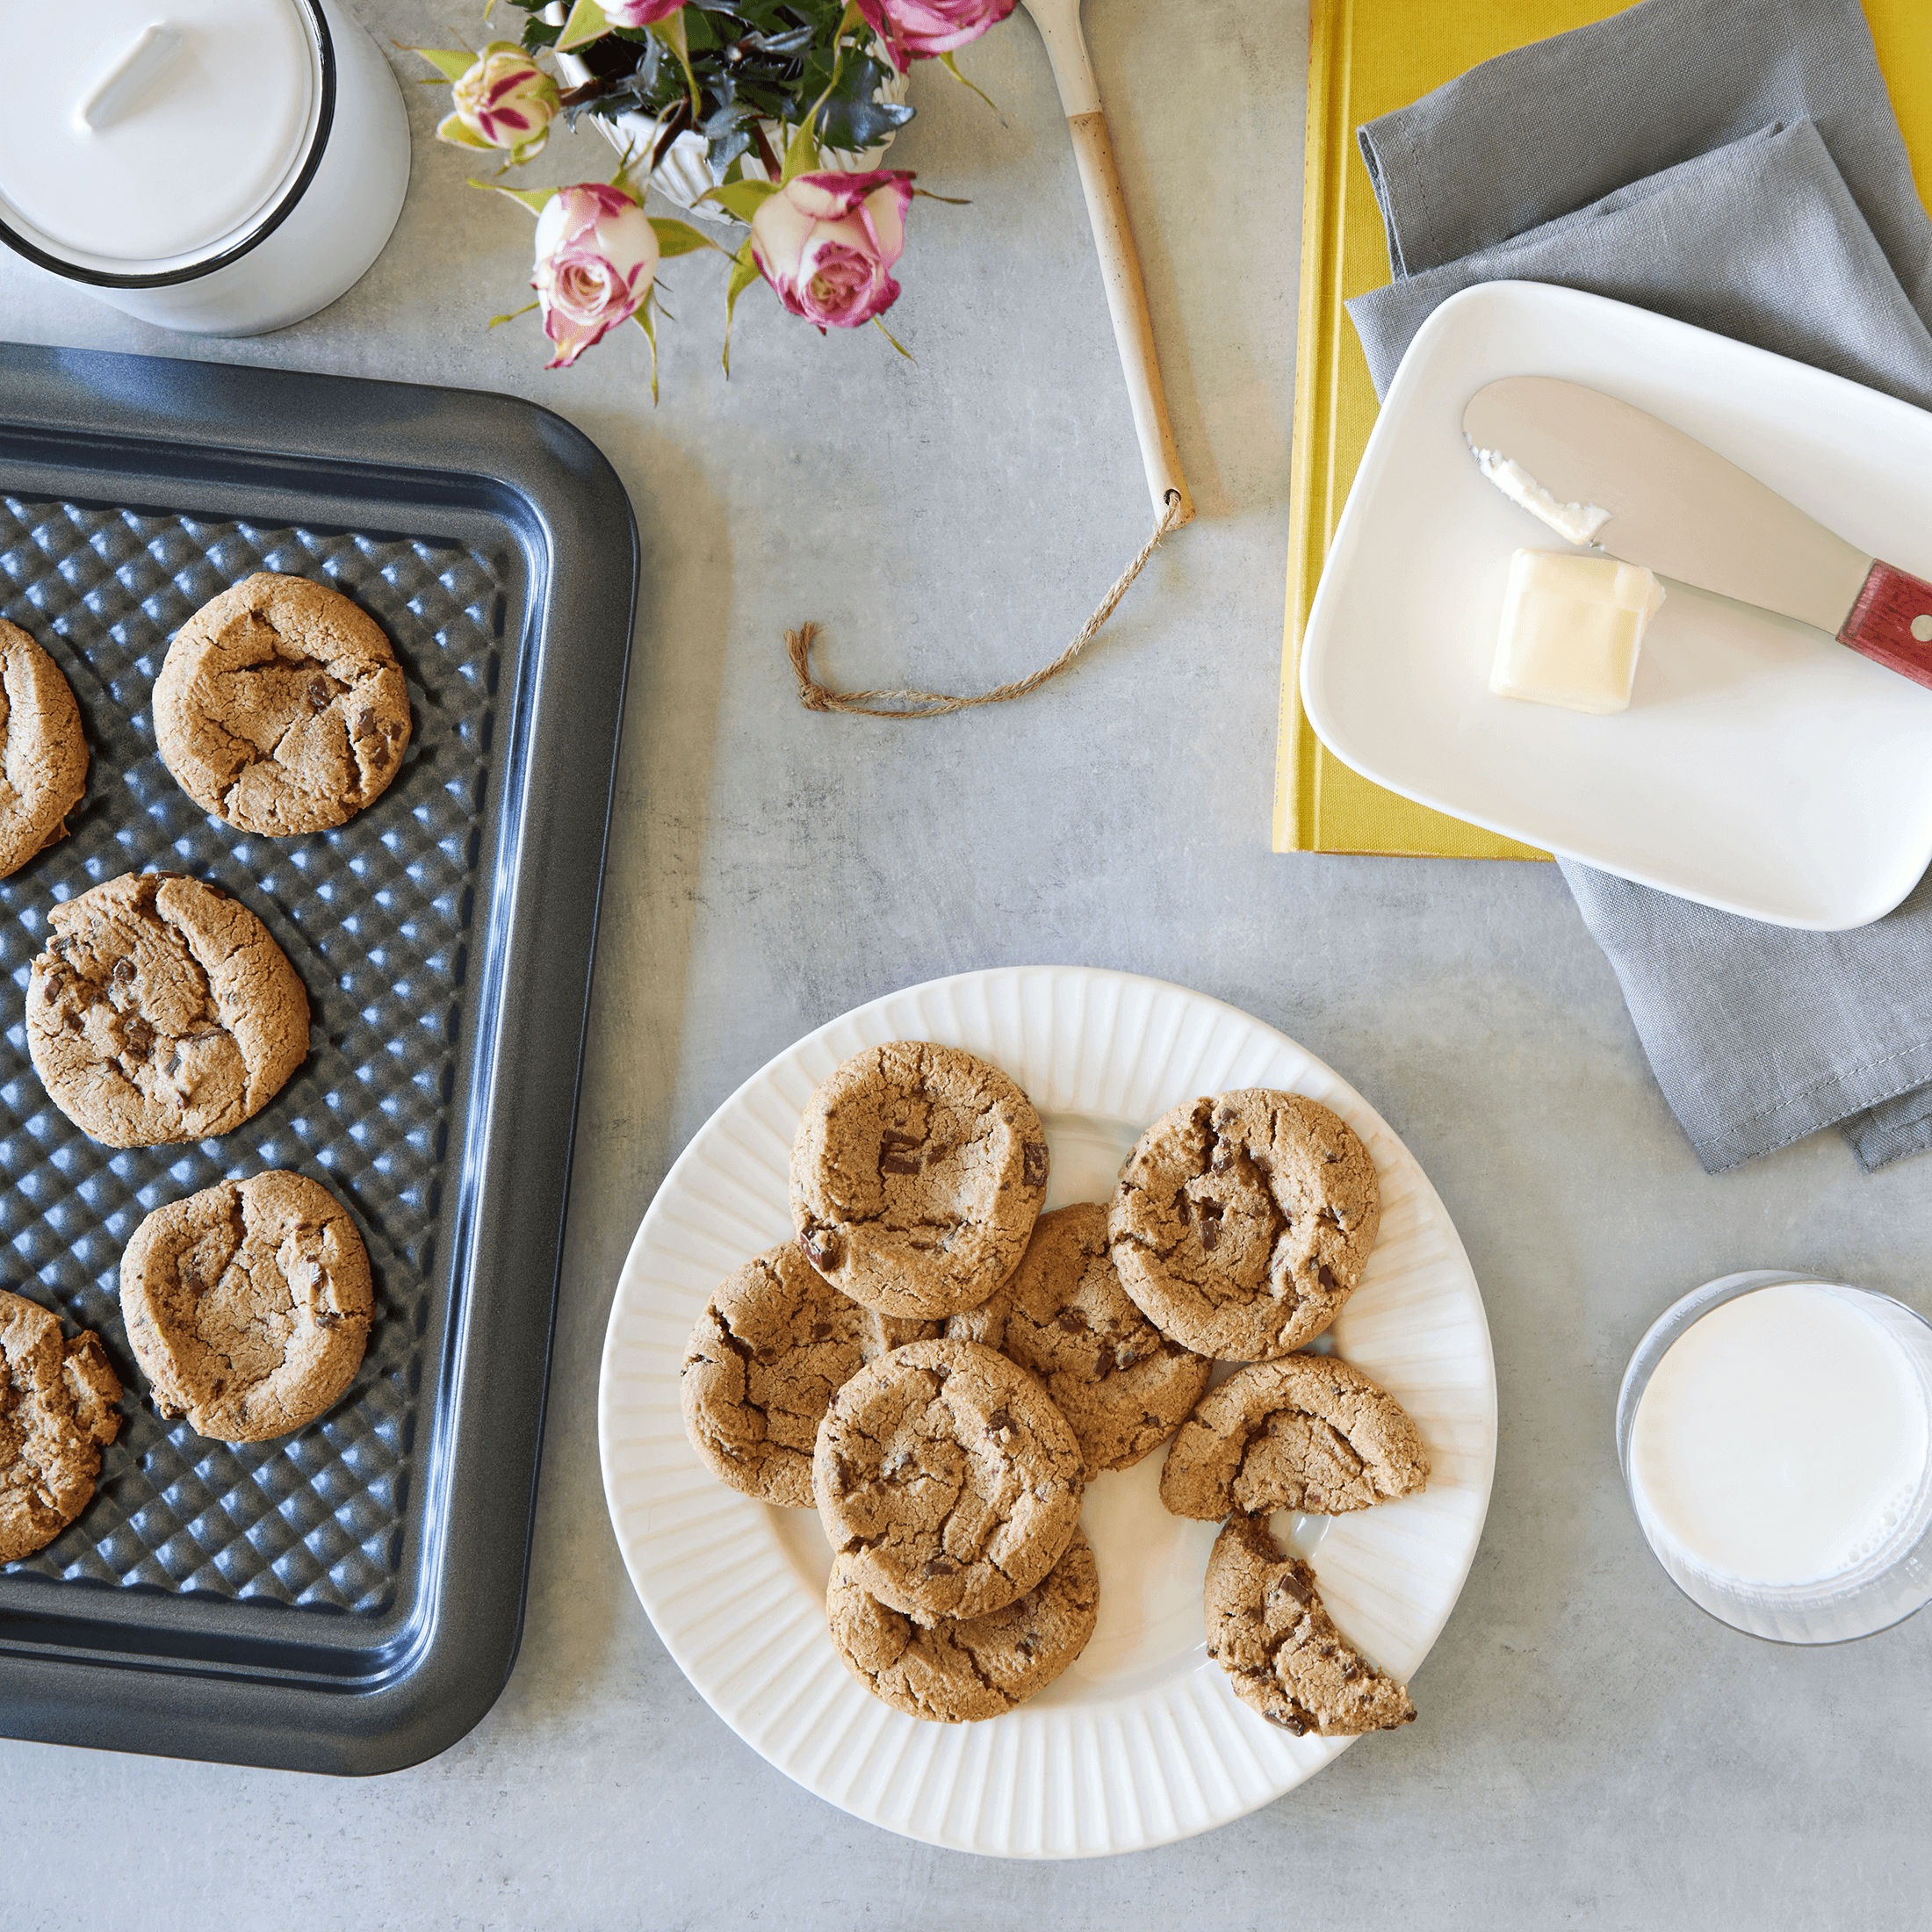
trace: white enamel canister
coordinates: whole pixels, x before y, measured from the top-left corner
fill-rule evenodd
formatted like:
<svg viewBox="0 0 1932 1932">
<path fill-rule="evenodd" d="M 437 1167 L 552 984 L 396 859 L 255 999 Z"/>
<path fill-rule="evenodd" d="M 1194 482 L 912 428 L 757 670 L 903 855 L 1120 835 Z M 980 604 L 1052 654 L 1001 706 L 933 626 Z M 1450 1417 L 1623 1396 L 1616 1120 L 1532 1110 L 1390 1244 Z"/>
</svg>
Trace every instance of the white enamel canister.
<svg viewBox="0 0 1932 1932">
<path fill-rule="evenodd" d="M 389 65 L 363 27 L 334 0 L 95 0 L 82 12 L 34 0 L 0 0 L 0 28 L 18 70 L 42 77 L 29 100 L 10 109 L 10 138 L 0 148 L 0 239 L 37 265 L 135 317 L 170 328 L 208 335 L 248 335 L 285 327 L 326 306 L 356 283 L 380 253 L 400 214 L 409 171 L 409 133 L 401 96 Z"/>
</svg>

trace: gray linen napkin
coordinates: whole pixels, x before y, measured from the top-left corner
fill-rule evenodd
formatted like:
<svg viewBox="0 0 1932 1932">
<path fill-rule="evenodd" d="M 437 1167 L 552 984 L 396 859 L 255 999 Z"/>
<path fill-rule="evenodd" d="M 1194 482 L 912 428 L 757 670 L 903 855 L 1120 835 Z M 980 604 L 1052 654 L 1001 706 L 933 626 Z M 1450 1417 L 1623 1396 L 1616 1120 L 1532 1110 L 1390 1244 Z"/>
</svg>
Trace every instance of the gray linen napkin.
<svg viewBox="0 0 1932 1932">
<path fill-rule="evenodd" d="M 1857 0 L 1648 0 L 1624 13 L 1487 62 L 1412 105 L 1363 126 L 1358 136 L 1387 226 L 1395 282 L 1347 304 L 1380 394 L 1410 338 L 1439 301 L 1472 283 L 1506 278 L 1577 286 L 1750 342 L 1932 407 L 1932 237 Z M 1609 957 L 1661 1087 L 1707 1171 L 1717 1171 L 1837 1123 L 1867 1170 L 1932 1146 L 1932 875 L 1886 919 L 1848 934 L 1799 934 L 1712 911 L 1564 860 L 1561 867 L 1588 926 Z"/>
</svg>

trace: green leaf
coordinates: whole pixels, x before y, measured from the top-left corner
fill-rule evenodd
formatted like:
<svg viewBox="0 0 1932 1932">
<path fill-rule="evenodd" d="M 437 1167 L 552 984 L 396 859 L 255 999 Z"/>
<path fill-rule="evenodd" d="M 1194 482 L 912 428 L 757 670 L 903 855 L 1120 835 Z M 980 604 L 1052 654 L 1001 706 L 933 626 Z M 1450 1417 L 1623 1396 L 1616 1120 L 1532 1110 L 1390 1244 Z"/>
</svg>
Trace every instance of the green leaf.
<svg viewBox="0 0 1932 1932">
<path fill-rule="evenodd" d="M 699 199 L 715 201 L 734 218 L 748 223 L 764 201 L 779 191 L 776 185 L 766 181 L 742 180 L 705 191 Z"/>
<path fill-rule="evenodd" d="M 916 364 L 916 361 L 885 326 L 880 317 L 875 316 L 873 320 L 875 325 L 902 357 Z"/>
<path fill-rule="evenodd" d="M 725 376 L 729 378 L 729 354 L 732 321 L 739 295 L 753 282 L 761 279 L 761 272 L 753 256 L 751 243 L 748 238 L 733 260 L 733 266 L 727 285 L 727 311 L 722 362 Z"/>
<path fill-rule="evenodd" d="M 462 78 L 476 62 L 478 55 L 464 50 L 437 49 L 411 46 L 401 50 L 417 53 L 436 67 L 444 78 L 453 83 Z"/>
<path fill-rule="evenodd" d="M 813 126 L 817 108 L 801 120 L 788 145 L 782 164 L 782 183 L 788 184 L 798 176 L 816 169 L 820 158 Z"/>
<path fill-rule="evenodd" d="M 436 131 L 436 138 L 449 144 L 480 150 L 490 151 L 493 145 L 477 134 L 464 123 L 458 114 L 452 112 L 438 124 Z"/>
<path fill-rule="evenodd" d="M 982 101 L 998 115 L 998 111 L 995 103 L 979 88 L 964 76 L 958 67 L 953 53 L 948 52 L 938 56 L 941 62 L 960 83 L 979 97 Z"/>
<path fill-rule="evenodd" d="M 652 298 L 647 295 L 645 304 L 633 313 L 631 319 L 643 329 L 651 345 L 651 390 L 653 407 L 657 405 L 659 400 L 658 348 L 655 329 L 650 313 Z"/>
<path fill-rule="evenodd" d="M 666 218 L 650 218 L 650 225 L 658 239 L 661 258 L 668 259 L 700 249 L 711 249 L 724 253 L 712 239 L 688 225 Z"/>
<path fill-rule="evenodd" d="M 610 25 L 597 0 L 575 0 L 555 45 L 559 51 L 571 51 L 602 38 L 610 31 Z"/>
<path fill-rule="evenodd" d="M 970 198 L 941 196 L 924 189 L 914 188 L 912 191 L 915 198 L 929 198 L 950 205 L 971 205 Z"/>
<path fill-rule="evenodd" d="M 490 329 L 513 320 L 540 306 L 537 301 L 534 300 L 517 310 L 493 317 L 487 325 Z"/>
<path fill-rule="evenodd" d="M 681 9 L 656 25 L 650 30 L 676 57 L 685 75 L 694 121 L 703 116 L 702 94 L 691 63 L 686 25 Z"/>
<path fill-rule="evenodd" d="M 553 189 L 533 191 L 519 191 L 502 186 L 494 182 L 479 181 L 469 177 L 469 185 L 502 195 L 523 205 L 534 215 L 539 216 L 557 191 Z"/>
</svg>

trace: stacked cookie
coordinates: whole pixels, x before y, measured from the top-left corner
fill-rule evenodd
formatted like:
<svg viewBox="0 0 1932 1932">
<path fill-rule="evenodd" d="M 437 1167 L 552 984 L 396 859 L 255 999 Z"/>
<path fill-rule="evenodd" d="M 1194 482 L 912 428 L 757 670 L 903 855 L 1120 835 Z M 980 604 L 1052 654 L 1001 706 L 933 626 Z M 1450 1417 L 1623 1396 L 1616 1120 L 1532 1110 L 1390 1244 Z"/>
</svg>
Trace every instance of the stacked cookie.
<svg viewBox="0 0 1932 1932">
<path fill-rule="evenodd" d="M 1049 1166 L 1045 1134 L 1027 1098 L 1001 1071 L 959 1049 L 905 1041 L 868 1050 L 839 1066 L 807 1102 L 793 1145 L 789 1187 L 797 1241 L 759 1257 L 719 1287 L 694 1329 L 682 1368 L 682 1409 L 692 1445 L 723 1481 L 768 1503 L 817 1508 L 835 1555 L 826 1598 L 830 1633 L 845 1663 L 876 1695 L 916 1718 L 955 1721 L 998 1715 L 1056 1677 L 1081 1652 L 1098 1618 L 1098 1566 L 1077 1524 L 1085 1483 L 1174 1441 L 1161 1493 L 1176 1514 L 1226 1520 L 1206 1577 L 1209 1647 L 1244 1700 L 1279 1724 L 1331 1734 L 1391 1726 L 1414 1716 L 1405 1691 L 1353 1651 L 1323 1610 L 1309 1572 L 1272 1542 L 1268 1511 L 1356 1509 L 1421 1488 L 1428 1462 L 1411 1424 L 1388 1396 L 1344 1363 L 1298 1352 L 1332 1320 L 1357 1284 L 1377 1230 L 1380 1197 L 1367 1150 L 1336 1114 L 1300 1096 L 1253 1090 L 1193 1103 L 1156 1121 L 1123 1168 L 1115 1198 L 1041 1215 Z M 1256 1364 L 1211 1391 L 1217 1359 Z"/>
<path fill-rule="evenodd" d="M 271 1101 L 308 1053 L 309 1004 L 299 977 L 260 918 L 219 888 L 170 872 L 112 879 L 49 910 L 47 943 L 29 970 L 25 1030 L 31 1059 L 55 1107 L 98 1143 L 120 1148 L 194 1143 L 234 1131 Z M 374 1308 L 367 1250 L 345 1208 L 313 1179 L 272 1171 L 155 1208 L 137 1229 L 121 1260 L 121 1298 L 128 1342 L 162 1417 L 230 1443 L 266 1439 L 306 1425 L 342 1397 L 362 1359 Z M 209 602 L 175 635 L 154 690 L 157 746 L 170 773 L 204 810 L 247 832 L 283 838 L 337 826 L 378 797 L 396 775 L 411 736 L 407 688 L 386 636 L 346 596 L 302 579 L 259 573 Z M 0 1295 L 0 1561 L 39 1549 L 83 1507 L 119 1421 L 120 1386 L 91 1331 L 63 1344 L 56 1318 L 17 1297 Z M 0 876 L 12 872 L 61 836 L 85 788 L 89 758 L 76 703 L 54 660 L 18 627 L 0 622 Z"/>
</svg>

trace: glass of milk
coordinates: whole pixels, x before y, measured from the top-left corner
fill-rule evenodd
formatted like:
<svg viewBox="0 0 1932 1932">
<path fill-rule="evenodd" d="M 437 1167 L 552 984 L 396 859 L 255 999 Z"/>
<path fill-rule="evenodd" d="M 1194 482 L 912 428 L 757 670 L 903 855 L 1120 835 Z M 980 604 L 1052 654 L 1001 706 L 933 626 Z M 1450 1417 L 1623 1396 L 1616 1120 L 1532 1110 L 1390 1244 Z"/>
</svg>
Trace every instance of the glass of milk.
<svg viewBox="0 0 1932 1932">
<path fill-rule="evenodd" d="M 1781 1641 L 1821 1644 L 1866 1635 L 1898 1621 L 1932 1600 L 1932 1326 L 1897 1301 L 1857 1287 L 1775 1272 L 1752 1272 L 1716 1280 L 1679 1301 L 1650 1329 L 1624 1376 L 1618 1412 L 1618 1453 L 1640 1525 L 1665 1571 L 1694 1603 L 1738 1630 Z"/>
</svg>

